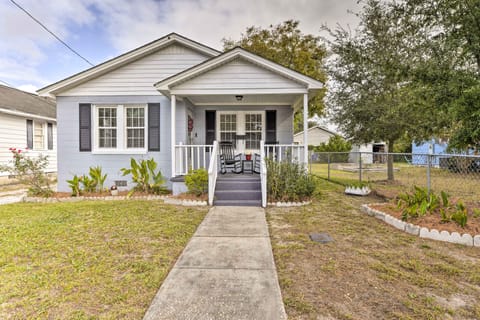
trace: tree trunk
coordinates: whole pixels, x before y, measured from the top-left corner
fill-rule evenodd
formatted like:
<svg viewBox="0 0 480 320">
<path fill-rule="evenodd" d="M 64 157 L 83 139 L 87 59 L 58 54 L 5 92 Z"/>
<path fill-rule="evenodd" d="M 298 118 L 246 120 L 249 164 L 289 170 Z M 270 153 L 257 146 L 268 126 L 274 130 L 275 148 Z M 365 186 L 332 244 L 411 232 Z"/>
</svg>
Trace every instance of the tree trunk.
<svg viewBox="0 0 480 320">
<path fill-rule="evenodd" d="M 394 158 L 393 160 L 393 155 L 388 154 L 387 159 L 387 177 L 388 181 L 394 181 L 394 168 L 393 164 Z M 386 148 L 386 152 L 389 153 L 391 149 L 392 151 L 393 149 L 393 141 L 389 141 L 387 144 Z"/>
</svg>

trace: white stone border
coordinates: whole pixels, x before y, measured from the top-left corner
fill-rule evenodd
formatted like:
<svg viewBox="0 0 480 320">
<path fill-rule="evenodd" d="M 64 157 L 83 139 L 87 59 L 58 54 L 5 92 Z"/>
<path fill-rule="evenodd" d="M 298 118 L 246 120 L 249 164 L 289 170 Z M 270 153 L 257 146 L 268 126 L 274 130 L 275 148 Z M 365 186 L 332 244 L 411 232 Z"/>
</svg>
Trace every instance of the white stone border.
<svg viewBox="0 0 480 320">
<path fill-rule="evenodd" d="M 285 207 L 294 207 L 305 206 L 311 204 L 311 201 L 304 201 L 302 202 L 270 202 L 269 201 L 268 206 Z"/>
<path fill-rule="evenodd" d="M 36 197 L 24 197 L 20 201 L 26 202 L 41 203 L 59 203 L 68 202 L 91 201 L 108 201 L 131 200 L 163 200 L 167 204 L 186 206 L 206 206 L 208 205 L 207 201 L 186 200 L 176 199 L 169 196 L 163 195 L 142 195 L 140 196 L 109 196 L 87 197 L 83 196 L 75 197 L 70 197 L 58 198 L 52 197 L 48 198 Z"/>
<path fill-rule="evenodd" d="M 430 229 L 402 221 L 383 212 L 376 209 L 372 209 L 369 205 L 365 204 L 361 206 L 361 210 L 367 214 L 383 221 L 398 229 L 413 235 L 423 238 L 471 246 L 480 247 L 480 235 L 473 236 L 466 233 L 461 235 L 457 232 L 440 231 L 435 229 Z"/>
</svg>

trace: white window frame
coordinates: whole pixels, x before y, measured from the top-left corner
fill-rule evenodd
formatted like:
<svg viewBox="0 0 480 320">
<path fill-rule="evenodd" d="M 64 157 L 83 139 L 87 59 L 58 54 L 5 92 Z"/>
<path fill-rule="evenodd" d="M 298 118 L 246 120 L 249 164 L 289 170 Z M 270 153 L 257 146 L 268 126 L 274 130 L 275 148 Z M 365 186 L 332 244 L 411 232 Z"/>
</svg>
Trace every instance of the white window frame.
<svg viewBox="0 0 480 320">
<path fill-rule="evenodd" d="M 35 151 L 43 151 L 48 150 L 47 131 L 47 122 L 33 119 L 32 127 L 33 133 L 32 131 L 33 149 Z M 35 137 L 35 133 L 36 129 L 39 124 L 42 128 L 43 144 L 43 148 L 39 148 L 37 145 Z"/>
<path fill-rule="evenodd" d="M 237 111 L 227 111 L 223 110 L 221 111 L 217 111 L 216 122 L 216 137 L 217 141 L 220 141 L 220 115 L 231 114 L 236 114 L 237 128 L 237 135 L 246 135 L 245 131 L 246 127 L 245 122 L 246 114 L 260 114 L 262 118 L 262 127 L 261 140 L 265 140 L 266 132 L 265 124 L 266 118 L 266 114 L 264 110 L 259 110 Z M 245 149 L 245 140 L 237 140 L 236 152 L 252 153 L 259 150 L 254 149 Z"/>
<path fill-rule="evenodd" d="M 148 151 L 148 109 L 147 104 L 139 104 L 135 103 L 127 104 L 115 104 L 103 103 L 101 104 L 93 104 L 92 113 L 92 131 L 93 129 L 92 136 L 93 143 L 92 154 L 146 154 Z M 107 108 L 105 107 L 116 108 L 117 112 L 117 137 L 117 148 L 99 148 L 99 131 L 98 122 L 99 108 Z M 127 148 L 127 142 L 126 109 L 129 107 L 140 107 L 144 109 L 144 148 Z"/>
</svg>

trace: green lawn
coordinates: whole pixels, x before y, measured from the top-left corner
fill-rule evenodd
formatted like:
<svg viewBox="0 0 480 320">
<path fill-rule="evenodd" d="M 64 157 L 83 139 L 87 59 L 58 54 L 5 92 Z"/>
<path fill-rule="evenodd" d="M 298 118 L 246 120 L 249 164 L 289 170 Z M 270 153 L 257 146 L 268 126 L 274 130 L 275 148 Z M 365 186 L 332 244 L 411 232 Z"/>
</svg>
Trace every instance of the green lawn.
<svg viewBox="0 0 480 320">
<path fill-rule="evenodd" d="M 275 260 L 284 301 L 289 319 L 480 319 L 480 249 L 419 238 L 405 233 L 361 212 L 359 208 L 362 203 L 380 202 L 379 198 L 346 196 L 339 185 L 320 180 L 318 188 L 321 195 L 312 205 L 300 208 L 267 208 L 267 214 Z M 312 242 L 308 233 L 325 232 L 334 238 L 334 242 L 323 244 Z"/>
<path fill-rule="evenodd" d="M 171 267 L 207 212 L 208 208 L 188 208 L 165 205 L 160 201 L 116 201 L 112 202 L 86 202 L 51 204 L 16 204 L 0 206 L 0 319 L 30 319 L 34 318 L 65 319 L 115 319 L 122 318 L 137 319 L 141 318 Z"/>
</svg>

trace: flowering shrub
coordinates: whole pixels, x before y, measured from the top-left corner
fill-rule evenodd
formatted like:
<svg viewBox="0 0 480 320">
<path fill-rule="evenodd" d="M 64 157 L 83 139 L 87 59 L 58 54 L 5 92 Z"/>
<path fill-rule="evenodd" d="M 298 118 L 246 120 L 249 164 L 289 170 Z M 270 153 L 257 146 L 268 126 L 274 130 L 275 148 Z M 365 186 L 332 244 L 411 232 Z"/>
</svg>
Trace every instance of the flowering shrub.
<svg viewBox="0 0 480 320">
<path fill-rule="evenodd" d="M 53 192 L 50 187 L 48 178 L 44 172 L 44 170 L 48 165 L 48 157 L 41 155 L 35 158 L 27 156 L 28 149 L 26 149 L 24 153 L 21 149 L 9 148 L 13 156 L 12 164 L 9 166 L 0 166 L 0 171 L 5 171 L 15 176 L 19 181 L 19 182 L 28 186 L 28 194 L 35 196 L 42 196 L 46 197 L 51 196 Z"/>
</svg>

